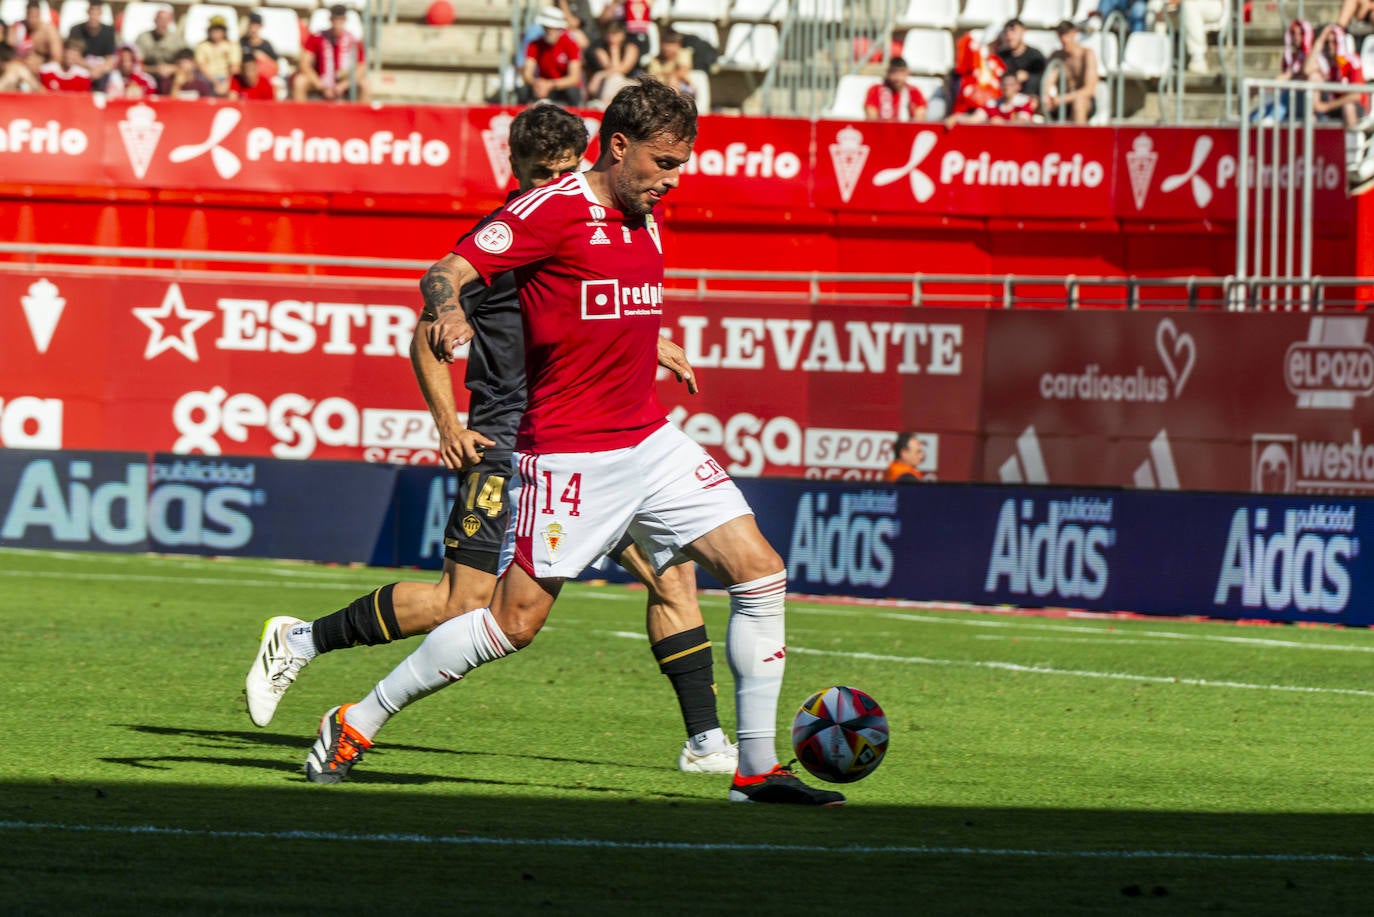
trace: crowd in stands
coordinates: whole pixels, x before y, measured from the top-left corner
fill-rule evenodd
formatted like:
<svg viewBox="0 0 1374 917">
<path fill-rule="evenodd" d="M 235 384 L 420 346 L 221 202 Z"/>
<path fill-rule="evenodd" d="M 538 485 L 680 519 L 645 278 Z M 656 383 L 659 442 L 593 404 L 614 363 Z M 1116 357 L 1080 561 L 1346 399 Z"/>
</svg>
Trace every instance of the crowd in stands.
<svg viewBox="0 0 1374 917">
<path fill-rule="evenodd" d="M 138 98 L 155 95 L 178 97 L 275 100 L 280 98 L 369 101 L 362 37 L 348 27 L 348 9 L 341 5 L 330 7 L 328 27 L 307 36 L 293 71 L 263 34 L 263 16 L 257 12 L 248 13 L 239 39 L 230 38 L 230 22 L 218 14 L 209 18 L 204 39 L 191 47 L 180 35 L 171 6 L 159 6 L 154 13 L 151 27 L 130 41 L 120 41 L 104 0 L 88 0 L 86 18 L 62 36 L 44 0 L 27 0 L 22 20 L 0 26 L 0 92 L 98 92 L 109 98 Z"/>
</svg>

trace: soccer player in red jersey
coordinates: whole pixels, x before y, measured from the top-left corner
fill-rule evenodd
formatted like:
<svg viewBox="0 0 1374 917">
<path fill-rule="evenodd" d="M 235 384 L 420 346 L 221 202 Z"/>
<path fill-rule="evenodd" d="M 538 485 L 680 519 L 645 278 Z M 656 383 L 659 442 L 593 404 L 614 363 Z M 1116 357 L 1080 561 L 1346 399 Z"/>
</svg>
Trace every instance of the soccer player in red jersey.
<svg viewBox="0 0 1374 917">
<path fill-rule="evenodd" d="M 695 104 L 659 82 L 647 81 L 622 89 L 604 113 L 597 164 L 514 200 L 480 231 L 458 243 L 451 265 L 457 279 L 455 288 L 514 269 L 523 322 L 528 403 L 517 434 L 510 494 L 513 515 L 501 550 L 505 567 L 490 605 L 444 622 L 362 701 L 328 711 L 306 765 L 307 777 L 342 779 L 390 717 L 408 704 L 530 644 L 543 625 L 562 585 L 629 534 L 660 571 L 691 558 L 728 587 L 731 607 L 725 652 L 735 680 L 740 761 L 728 795 L 732 801 L 816 805 L 842 805 L 843 794 L 809 787 L 778 762 L 775 745 L 776 718 L 785 660 L 784 609 L 786 573 L 782 559 L 761 534 L 749 507 L 733 481 L 700 446 L 667 421 L 655 393 L 656 347 L 661 321 L 663 262 L 658 227 L 650 211 L 678 185 L 680 168 L 690 159 L 697 128 Z M 430 346 L 443 360 L 474 335 L 455 294 L 441 301 L 426 298 Z"/>
<path fill-rule="evenodd" d="M 85 46 L 78 39 L 72 38 L 64 45 L 61 63 L 51 62 L 44 64 L 39 71 L 39 78 L 43 86 L 50 91 L 75 92 L 90 92 L 92 88 L 92 74 L 84 65 Z"/>
</svg>

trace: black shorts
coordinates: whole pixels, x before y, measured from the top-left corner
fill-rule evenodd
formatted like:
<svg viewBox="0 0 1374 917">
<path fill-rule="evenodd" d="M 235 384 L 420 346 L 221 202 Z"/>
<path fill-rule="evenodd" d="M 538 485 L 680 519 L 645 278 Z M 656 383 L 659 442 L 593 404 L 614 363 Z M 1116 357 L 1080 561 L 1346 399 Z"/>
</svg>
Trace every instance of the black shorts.
<svg viewBox="0 0 1374 917">
<path fill-rule="evenodd" d="M 457 498 L 454 503 L 445 529 L 445 557 L 452 562 L 492 573 L 497 571 L 500 550 L 510 517 L 507 499 L 510 474 L 511 451 L 488 450 L 478 464 L 462 474 Z"/>
</svg>

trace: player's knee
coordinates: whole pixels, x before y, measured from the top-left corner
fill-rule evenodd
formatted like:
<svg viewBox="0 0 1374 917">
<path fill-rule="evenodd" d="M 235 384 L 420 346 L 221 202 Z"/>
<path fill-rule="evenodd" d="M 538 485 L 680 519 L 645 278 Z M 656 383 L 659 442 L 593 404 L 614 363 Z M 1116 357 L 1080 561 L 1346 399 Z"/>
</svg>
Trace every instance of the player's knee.
<svg viewBox="0 0 1374 917">
<path fill-rule="evenodd" d="M 546 618 L 546 614 L 541 614 L 528 609 L 499 609 L 492 607 L 492 615 L 510 643 L 518 650 L 529 645 L 541 629 Z"/>
<path fill-rule="evenodd" d="M 738 613 L 753 616 L 765 616 L 780 615 L 784 614 L 787 579 L 785 567 L 780 562 L 773 572 L 755 579 L 738 582 L 728 588 L 732 613 Z"/>
</svg>

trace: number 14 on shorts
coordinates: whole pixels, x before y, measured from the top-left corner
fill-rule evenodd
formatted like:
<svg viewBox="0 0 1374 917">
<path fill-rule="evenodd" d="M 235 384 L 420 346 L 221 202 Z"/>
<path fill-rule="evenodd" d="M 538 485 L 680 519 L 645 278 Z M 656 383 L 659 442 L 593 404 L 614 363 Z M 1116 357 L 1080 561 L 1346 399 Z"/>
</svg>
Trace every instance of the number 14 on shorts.
<svg viewBox="0 0 1374 917">
<path fill-rule="evenodd" d="M 556 513 L 553 503 L 553 493 L 557 487 L 562 486 L 562 493 L 559 502 L 566 505 L 566 515 L 572 517 L 580 516 L 581 491 L 582 477 L 581 472 L 574 472 L 563 479 L 559 475 L 557 480 L 554 474 L 547 470 L 540 471 L 541 485 L 538 489 L 542 494 L 542 502 L 541 513 L 551 515 Z"/>
</svg>

